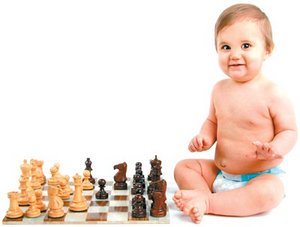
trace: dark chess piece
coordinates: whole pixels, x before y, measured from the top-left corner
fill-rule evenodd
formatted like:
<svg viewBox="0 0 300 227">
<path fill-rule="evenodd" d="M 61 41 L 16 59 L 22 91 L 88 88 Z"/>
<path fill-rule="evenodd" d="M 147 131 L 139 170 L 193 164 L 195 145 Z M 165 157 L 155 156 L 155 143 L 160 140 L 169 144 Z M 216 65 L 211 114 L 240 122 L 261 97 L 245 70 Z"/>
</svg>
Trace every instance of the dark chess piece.
<svg viewBox="0 0 300 227">
<path fill-rule="evenodd" d="M 117 190 L 127 190 L 127 182 L 126 184 L 127 179 L 126 175 L 127 169 L 127 163 L 125 162 L 118 164 L 114 166 L 114 169 L 118 169 L 118 171 L 114 176 L 114 181 L 115 181 L 114 185 L 114 189 Z"/>
<path fill-rule="evenodd" d="M 163 193 L 164 197 L 166 197 L 165 194 L 166 196 L 167 183 L 163 178 L 162 180 L 151 182 L 148 187 L 147 194 L 148 194 L 148 198 L 151 200 L 153 200 L 153 193 L 157 191 L 159 191 Z"/>
<path fill-rule="evenodd" d="M 131 194 L 134 195 L 138 194 L 143 195 L 144 193 L 144 189 L 142 184 L 140 183 L 135 183 L 131 189 Z"/>
<path fill-rule="evenodd" d="M 151 167 L 150 174 L 149 174 L 147 179 L 150 181 L 156 181 L 160 180 L 160 176 L 162 175 L 161 168 L 161 162 L 162 164 L 161 160 L 159 160 L 157 159 L 157 155 L 155 155 L 155 159 L 150 161 Z"/>
<path fill-rule="evenodd" d="M 140 162 L 136 162 L 135 166 L 135 170 L 136 174 L 144 175 L 143 174 L 142 167 L 142 163 Z"/>
<path fill-rule="evenodd" d="M 140 194 L 135 195 L 132 199 L 132 208 L 134 208 L 134 206 L 138 203 L 140 203 L 145 210 L 146 208 L 146 200 L 144 196 Z"/>
<path fill-rule="evenodd" d="M 144 189 L 145 187 L 145 181 L 142 175 L 136 174 L 133 176 L 133 185 L 135 185 L 137 183 L 141 183 Z"/>
<path fill-rule="evenodd" d="M 87 158 L 85 162 L 86 167 L 85 170 L 89 170 L 90 171 L 90 175 L 89 180 L 92 184 L 95 184 L 95 180 L 92 175 L 92 173 L 91 173 L 93 169 L 92 170 L 91 164 L 92 166 L 92 161 L 89 159 L 91 158 Z"/>
<path fill-rule="evenodd" d="M 103 179 L 99 179 L 98 182 L 98 184 L 100 189 L 96 194 L 96 198 L 99 199 L 107 199 L 108 197 L 108 193 L 104 190 L 106 183 L 107 182 Z"/>
<path fill-rule="evenodd" d="M 155 190 L 155 184 L 152 182 L 151 181 L 148 187 L 147 186 L 147 191 L 148 199 L 151 200 L 152 198 L 153 193 Z"/>
<path fill-rule="evenodd" d="M 132 200 L 132 217 L 135 218 L 145 218 L 146 216 L 146 205 L 145 198 L 141 195 L 136 195 Z"/>
<path fill-rule="evenodd" d="M 153 196 L 153 203 L 150 210 L 150 215 L 154 217 L 162 217 L 166 216 L 167 211 L 165 201 L 166 201 L 166 197 L 164 196 L 162 192 L 158 191 L 156 191 L 155 193 L 154 191 L 152 198 Z"/>
</svg>

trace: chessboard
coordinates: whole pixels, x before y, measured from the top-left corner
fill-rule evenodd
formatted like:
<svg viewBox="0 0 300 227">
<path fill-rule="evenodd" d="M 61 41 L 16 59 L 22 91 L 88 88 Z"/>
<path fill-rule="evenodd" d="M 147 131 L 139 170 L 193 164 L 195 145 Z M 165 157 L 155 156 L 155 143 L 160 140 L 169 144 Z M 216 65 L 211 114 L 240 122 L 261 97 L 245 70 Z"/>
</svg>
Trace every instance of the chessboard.
<svg viewBox="0 0 300 227">
<path fill-rule="evenodd" d="M 128 186 L 128 190 L 113 190 L 113 181 L 107 181 L 105 189 L 108 194 L 108 199 L 96 199 L 95 195 L 98 190 L 97 188 L 90 190 L 84 190 L 83 195 L 88 203 L 88 209 L 83 212 L 74 212 L 69 210 L 69 205 L 72 200 L 72 195 L 69 200 L 64 200 L 64 216 L 60 218 L 52 218 L 48 217 L 47 212 L 42 212 L 40 216 L 35 218 L 29 218 L 24 216 L 20 218 L 13 219 L 4 217 L 2 224 L 31 224 L 29 225 L 38 224 L 103 224 L 107 223 L 116 224 L 166 224 L 170 223 L 169 214 L 169 210 L 167 211 L 167 215 L 164 217 L 154 217 L 150 216 L 150 209 L 152 201 L 147 198 L 148 197 L 146 191 L 143 196 L 144 196 L 146 200 L 147 214 L 145 218 L 132 218 L 132 209 L 131 202 L 134 195 L 131 195 L 131 190 L 132 180 L 128 179 L 127 182 Z M 48 185 L 43 185 L 43 202 L 48 206 L 48 198 L 47 193 Z M 24 211 L 29 207 L 27 206 L 21 206 L 21 209 Z"/>
</svg>

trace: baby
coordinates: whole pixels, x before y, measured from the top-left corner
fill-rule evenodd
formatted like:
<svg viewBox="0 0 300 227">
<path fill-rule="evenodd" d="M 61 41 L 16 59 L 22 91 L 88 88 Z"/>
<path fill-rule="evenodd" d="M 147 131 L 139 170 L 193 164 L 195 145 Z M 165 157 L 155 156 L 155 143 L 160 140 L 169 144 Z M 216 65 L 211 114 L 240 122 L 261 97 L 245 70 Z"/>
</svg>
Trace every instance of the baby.
<svg viewBox="0 0 300 227">
<path fill-rule="evenodd" d="M 219 17 L 215 26 L 215 43 L 221 69 L 230 78 L 218 82 L 213 88 L 208 117 L 203 124 L 199 134 L 192 139 L 189 145 L 189 150 L 193 152 L 200 152 L 210 149 L 216 141 L 215 160 L 195 159 L 181 161 L 176 165 L 174 173 L 176 181 L 180 190 L 176 192 L 173 198 L 176 205 L 184 214 L 189 215 L 192 221 L 196 223 L 200 222 L 204 214 L 210 214 L 234 216 L 248 216 L 267 211 L 277 206 L 284 196 L 284 186 L 279 176 L 283 171 L 278 167 L 286 154 L 290 151 L 296 142 L 297 136 L 296 122 L 292 105 L 284 93 L 273 83 L 262 74 L 262 65 L 272 52 L 274 44 L 273 45 L 271 26 L 267 16 L 256 6 L 249 4 L 237 4 L 226 9 Z"/>
</svg>

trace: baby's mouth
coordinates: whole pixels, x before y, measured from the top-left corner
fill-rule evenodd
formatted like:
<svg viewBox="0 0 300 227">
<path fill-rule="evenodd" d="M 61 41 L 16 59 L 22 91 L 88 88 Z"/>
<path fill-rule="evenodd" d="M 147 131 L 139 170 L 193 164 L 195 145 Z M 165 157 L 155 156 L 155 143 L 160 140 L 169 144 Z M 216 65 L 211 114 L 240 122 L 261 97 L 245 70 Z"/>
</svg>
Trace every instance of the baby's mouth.
<svg viewBox="0 0 300 227">
<path fill-rule="evenodd" d="M 244 66 L 246 64 L 230 64 L 229 67 L 233 67 Z"/>
</svg>

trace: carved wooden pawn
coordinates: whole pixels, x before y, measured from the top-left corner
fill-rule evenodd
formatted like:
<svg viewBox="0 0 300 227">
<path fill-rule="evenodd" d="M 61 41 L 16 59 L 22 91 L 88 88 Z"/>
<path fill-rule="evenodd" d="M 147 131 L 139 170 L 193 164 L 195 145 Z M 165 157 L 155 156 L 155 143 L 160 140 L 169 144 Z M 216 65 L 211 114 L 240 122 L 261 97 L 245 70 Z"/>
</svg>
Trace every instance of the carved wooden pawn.
<svg viewBox="0 0 300 227">
<path fill-rule="evenodd" d="M 8 195 L 8 197 L 10 201 L 10 203 L 8 211 L 6 213 L 6 217 L 9 218 L 18 218 L 23 216 L 23 212 L 19 206 L 18 202 L 18 198 L 19 194 L 18 192 L 9 192 Z"/>
</svg>

